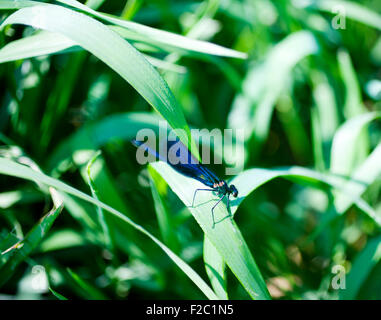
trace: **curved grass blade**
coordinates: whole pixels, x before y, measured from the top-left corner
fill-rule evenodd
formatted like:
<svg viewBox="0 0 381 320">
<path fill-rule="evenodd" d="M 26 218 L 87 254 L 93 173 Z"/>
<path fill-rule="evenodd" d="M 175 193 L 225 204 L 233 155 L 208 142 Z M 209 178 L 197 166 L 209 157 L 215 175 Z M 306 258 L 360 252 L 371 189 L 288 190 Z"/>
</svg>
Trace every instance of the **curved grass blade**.
<svg viewBox="0 0 381 320">
<path fill-rule="evenodd" d="M 190 211 L 208 238 L 248 293 L 254 299 L 271 299 L 262 276 L 238 227 L 230 218 L 228 213 L 223 205 L 217 206 L 214 211 L 215 223 L 214 229 L 211 214 L 211 209 L 215 202 L 210 200 L 210 195 L 200 194 L 197 198 L 197 202 L 193 208 L 189 207 Z M 155 162 L 150 165 L 160 174 L 185 205 L 191 206 L 194 190 L 203 186 L 201 183 L 196 180 L 186 177 L 178 173 L 167 164 L 163 162 Z"/>
<path fill-rule="evenodd" d="M 357 145 L 357 140 L 365 126 L 375 119 L 381 118 L 381 112 L 374 112 L 372 113 L 368 113 L 352 118 L 344 123 L 335 134 L 332 145 L 331 152 L 331 160 L 330 171 L 336 174 L 340 174 L 344 176 L 348 176 L 352 172 L 356 164 L 356 155 L 358 151 Z"/>
<path fill-rule="evenodd" d="M 120 212 L 109 206 L 70 186 L 56 179 L 50 177 L 40 172 L 37 172 L 25 166 L 4 158 L 0 158 L 0 174 L 2 174 L 17 177 L 53 187 L 60 191 L 74 196 L 100 207 L 121 220 L 129 224 L 137 230 L 144 234 L 157 244 L 172 260 L 196 285 L 209 299 L 218 300 L 218 298 L 211 288 L 206 283 L 193 269 L 175 254 L 171 250 L 155 237 L 141 226 L 137 224 Z"/>
<path fill-rule="evenodd" d="M 113 246 L 112 240 L 108 224 L 104 215 L 102 208 L 98 206 L 96 206 L 97 214 L 99 223 L 102 229 L 102 230 L 104 237 L 105 246 L 111 251 Z M 93 165 L 96 161 L 101 152 L 99 151 L 94 154 L 94 155 L 89 161 L 87 165 L 86 166 L 86 174 L 87 182 L 90 188 L 93 199 L 94 198 L 99 201 L 97 194 L 98 192 L 92 177 L 92 167 Z"/>
<path fill-rule="evenodd" d="M 58 33 L 54 33 L 45 31 L 41 31 L 31 36 L 12 41 L 0 49 L 0 63 L 35 57 L 43 55 L 47 55 L 56 53 L 61 52 L 71 47 L 78 46 L 75 42 L 64 36 Z"/>
<path fill-rule="evenodd" d="M 167 45 L 174 48 L 179 48 L 188 51 L 208 54 L 213 55 L 230 57 L 243 59 L 247 58 L 247 54 L 230 49 L 211 43 L 190 38 L 169 32 L 157 29 L 140 24 L 134 22 L 116 18 L 110 16 L 96 11 L 74 0 L 59 0 L 57 1 L 81 10 L 108 22 L 125 28 L 140 36 L 142 41 L 143 39 L 148 43 L 155 43 Z"/>
<path fill-rule="evenodd" d="M 134 87 L 153 108 L 160 113 L 173 129 L 183 129 L 178 131 L 178 135 L 180 139 L 185 145 L 189 146 L 189 142 L 194 143 L 191 138 L 189 128 L 186 122 L 182 111 L 164 79 L 158 73 L 152 66 L 135 48 L 106 26 L 96 20 L 85 15 L 69 9 L 55 5 L 46 4 L 41 6 L 29 7 L 23 8 L 10 15 L 0 26 L 0 29 L 9 24 L 23 24 L 32 26 L 32 27 L 62 34 L 93 54 L 115 71 Z M 196 150 L 195 146 L 192 150 Z"/>
<path fill-rule="evenodd" d="M 57 0 L 60 2 L 87 13 L 113 24 L 122 27 L 131 32 L 131 38 L 138 40 L 144 41 L 151 44 L 155 44 L 167 46 L 173 49 L 180 49 L 187 52 L 229 57 L 235 58 L 246 59 L 248 54 L 240 52 L 208 42 L 194 39 L 170 32 L 146 26 L 138 23 L 117 18 L 96 11 L 85 5 L 84 5 L 77 1 L 69 0 Z M 0 2 L 0 9 L 19 9 L 27 7 L 43 5 L 49 5 L 45 3 L 36 1 L 21 0 L 17 1 L 4 1 Z"/>
<path fill-rule="evenodd" d="M 360 197 L 366 189 L 381 173 L 381 162 L 377 160 L 381 151 L 381 144 L 370 156 L 367 163 L 363 164 L 362 172 L 366 171 L 369 173 L 362 179 L 360 175 L 353 177 L 352 175 L 352 180 L 345 179 L 339 176 L 326 174 L 322 174 L 316 171 L 299 167 L 294 167 L 274 169 L 263 169 L 257 168 L 246 170 L 231 180 L 230 182 L 237 186 L 240 194 L 239 198 L 231 202 L 231 211 L 234 214 L 245 197 L 262 185 L 274 179 L 279 177 L 305 184 L 318 186 L 323 184 L 335 189 L 342 195 L 347 202 L 341 204 L 339 212 L 342 214 L 353 204 L 370 216 L 380 227 L 381 225 L 381 217 L 374 212 L 369 210 L 369 205 L 363 200 Z"/>
<path fill-rule="evenodd" d="M 0 63 L 36 57 L 44 55 L 49 55 L 84 50 L 75 43 L 75 42 L 60 34 L 46 31 L 41 31 L 28 37 L 27 37 L 12 41 L 0 49 Z M 186 73 L 186 67 L 155 58 L 145 54 L 142 55 L 154 66 L 158 68 L 179 73 Z"/>
</svg>

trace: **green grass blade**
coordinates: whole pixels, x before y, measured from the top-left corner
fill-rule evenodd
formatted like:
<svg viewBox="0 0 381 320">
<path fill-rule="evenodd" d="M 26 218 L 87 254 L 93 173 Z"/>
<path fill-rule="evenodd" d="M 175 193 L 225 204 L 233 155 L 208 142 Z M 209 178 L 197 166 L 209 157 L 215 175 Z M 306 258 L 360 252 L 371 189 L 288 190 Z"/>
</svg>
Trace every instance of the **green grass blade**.
<svg viewBox="0 0 381 320">
<path fill-rule="evenodd" d="M 212 286 L 214 290 L 220 299 L 226 300 L 228 299 L 227 286 L 227 282 L 225 270 L 225 263 L 223 259 L 219 253 L 213 245 L 205 235 L 204 240 L 203 255 L 205 266 L 206 271 L 210 280 Z"/>
<path fill-rule="evenodd" d="M 99 223 L 102 229 L 105 241 L 105 245 L 111 252 L 112 250 L 112 246 L 113 246 L 110 232 L 109 227 L 103 212 L 102 208 L 98 206 L 96 206 L 98 218 Z M 99 200 L 97 195 L 98 193 L 96 186 L 92 177 L 92 168 L 97 159 L 100 154 L 100 150 L 94 154 L 94 155 L 89 161 L 86 167 L 86 172 L 84 175 L 86 176 L 88 185 L 89 185 L 91 191 L 92 197 L 98 200 Z"/>
<path fill-rule="evenodd" d="M 315 124 L 320 126 L 320 128 L 316 128 L 320 134 L 322 153 L 323 151 L 324 168 L 328 167 L 331 142 L 336 130 L 339 125 L 339 119 L 338 110 L 335 99 L 335 94 L 330 84 L 326 75 L 322 72 L 316 70 L 311 74 L 312 82 L 314 87 L 313 94 L 314 100 L 316 107 L 316 114 L 317 120 L 315 120 Z"/>
<path fill-rule="evenodd" d="M 335 134 L 331 151 L 331 160 L 330 171 L 336 174 L 340 174 L 344 176 L 348 176 L 356 166 L 356 156 L 358 152 L 358 139 L 364 128 L 372 121 L 381 117 L 381 112 L 374 112 L 372 113 L 368 113 L 352 118 L 344 123 Z"/>
<path fill-rule="evenodd" d="M 56 196 L 55 204 L 51 211 L 46 214 L 28 233 L 23 240 L 18 242 L 10 248 L 2 253 L 4 255 L 9 255 L 5 264 L 2 265 L 0 269 L 0 287 L 12 276 L 16 267 L 28 257 L 42 240 L 46 234 L 50 229 L 56 219 L 61 212 L 63 208 L 62 201 Z"/>
<path fill-rule="evenodd" d="M 339 213 L 345 212 L 350 206 L 352 206 L 356 198 L 361 196 L 367 189 L 367 187 L 373 183 L 380 178 L 381 174 L 381 143 L 380 142 L 376 148 L 373 151 L 359 167 L 352 173 L 351 177 L 352 181 L 359 181 L 362 183 L 351 183 L 351 181 L 341 182 L 340 189 L 344 191 L 335 197 L 335 205 Z M 376 215 L 371 218 L 376 219 L 377 224 L 381 225 L 381 219 L 380 215 Z"/>
<path fill-rule="evenodd" d="M 112 17 L 95 11 L 75 0 L 59 0 L 57 1 L 71 6 L 93 15 L 108 22 L 128 29 L 141 37 L 141 39 L 149 43 L 157 43 L 167 45 L 171 47 L 178 48 L 188 51 L 230 57 L 245 59 L 247 56 L 246 54 L 211 43 L 190 38 L 169 32 L 149 27 L 141 24 Z"/>
<path fill-rule="evenodd" d="M 366 112 L 366 109 L 362 102 L 361 89 L 357 77 L 356 71 L 352 63 L 351 58 L 348 52 L 344 50 L 340 50 L 338 53 L 338 60 L 339 68 L 342 78 L 344 82 L 346 94 L 345 99 L 345 104 L 343 110 L 344 116 L 348 119 L 363 113 Z"/>
<path fill-rule="evenodd" d="M 81 278 L 78 274 L 71 270 L 71 269 L 67 268 L 67 271 L 70 276 L 78 288 L 78 290 L 83 297 L 84 299 L 95 300 L 107 300 L 108 298 L 107 296 L 102 293 L 103 292 L 87 281 Z"/>
<path fill-rule="evenodd" d="M 339 213 L 344 213 L 353 203 L 367 214 L 381 227 L 381 217 L 370 210 L 368 205 L 360 197 L 366 189 L 381 173 L 381 164 L 380 160 L 381 144 L 371 155 L 365 163 L 357 170 L 362 173 L 352 177 L 352 180 L 347 180 L 335 175 L 322 174 L 316 171 L 300 167 L 294 167 L 275 169 L 263 169 L 257 168 L 246 170 L 230 181 L 238 188 L 240 195 L 238 199 L 231 202 L 231 211 L 234 214 L 245 197 L 262 185 L 276 178 L 281 177 L 293 181 L 314 186 L 321 186 L 321 184 L 327 185 L 337 190 L 341 198 L 337 203 Z"/>
<path fill-rule="evenodd" d="M 9 43 L 0 49 L 0 63 L 35 57 L 60 53 L 66 53 L 69 51 L 78 51 L 83 49 L 74 42 L 61 34 L 44 31 L 41 31 L 28 37 L 22 38 Z M 143 54 L 144 57 L 154 66 L 161 69 L 181 73 L 186 73 L 186 68 L 180 65 L 172 63 L 149 56 L 150 55 Z"/>
<path fill-rule="evenodd" d="M 63 7 L 47 4 L 47 5 L 23 8 L 10 15 L 1 25 L 0 29 L 9 24 L 23 24 L 32 26 L 41 29 L 62 34 L 93 54 L 115 71 L 128 82 L 144 97 L 146 101 L 166 119 L 171 127 L 177 129 L 184 129 L 179 132 L 179 138 L 188 146 L 191 141 L 190 132 L 182 111 L 164 79 L 158 73 L 146 59 L 131 45 L 106 26 L 99 22 L 85 15 Z"/>
<path fill-rule="evenodd" d="M 54 33 L 45 31 L 41 31 L 33 35 L 13 41 L 9 43 L 0 49 L 0 63 L 35 57 L 43 55 L 47 55 L 59 52 L 67 49 L 71 47 L 76 46 L 75 42 L 62 35 L 58 33 Z"/>
<path fill-rule="evenodd" d="M 38 248 L 40 252 L 46 252 L 58 250 L 66 249 L 74 247 L 86 245 L 88 241 L 84 235 L 74 231 L 70 229 L 63 229 L 53 232 L 42 241 Z M 66 205 L 65 207 L 66 211 L 67 209 Z"/>
<path fill-rule="evenodd" d="M 381 259 L 381 237 L 377 237 L 370 240 L 362 251 L 358 253 L 354 260 L 350 271 L 346 278 L 346 286 L 345 290 L 340 290 L 340 299 L 347 300 L 351 300 L 355 299 L 362 285 L 373 268 Z"/>
<path fill-rule="evenodd" d="M 50 177 L 40 172 L 37 172 L 25 166 L 4 158 L 0 158 L 0 174 L 2 174 L 17 177 L 28 180 L 51 186 L 62 192 L 72 195 L 102 208 L 106 211 L 133 227 L 137 230 L 144 234 L 157 244 L 172 260 L 196 285 L 209 299 L 217 300 L 218 298 L 213 291 L 199 275 L 187 264 L 175 254 L 171 250 L 155 237 L 141 226 L 137 224 L 120 212 L 109 206 L 70 186 L 56 179 Z"/>
<path fill-rule="evenodd" d="M 197 201 L 194 208 L 188 208 L 208 238 L 248 293 L 254 299 L 269 299 L 270 296 L 267 290 L 266 285 L 251 253 L 239 229 L 234 222 L 230 218 L 225 206 L 221 204 L 215 208 L 214 213 L 215 228 L 212 221 L 211 209 L 215 202 L 211 200 L 210 194 L 206 195 L 201 192 L 197 196 Z M 151 164 L 156 171 L 164 178 L 171 188 L 183 202 L 186 206 L 191 206 L 194 191 L 203 186 L 200 182 L 186 177 L 173 170 L 168 164 L 161 162 Z"/>
</svg>

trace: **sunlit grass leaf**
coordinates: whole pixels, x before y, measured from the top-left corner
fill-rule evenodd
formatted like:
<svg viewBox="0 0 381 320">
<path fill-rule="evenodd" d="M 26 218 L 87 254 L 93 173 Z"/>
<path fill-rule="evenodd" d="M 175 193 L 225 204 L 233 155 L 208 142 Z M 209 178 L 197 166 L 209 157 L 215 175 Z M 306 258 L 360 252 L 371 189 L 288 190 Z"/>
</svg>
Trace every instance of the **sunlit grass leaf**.
<svg viewBox="0 0 381 320">
<path fill-rule="evenodd" d="M 0 174 L 12 176 L 32 181 L 36 181 L 45 185 L 51 186 L 62 192 L 67 193 L 81 199 L 100 207 L 114 216 L 127 223 L 142 233 L 147 236 L 159 246 L 186 275 L 190 278 L 209 299 L 218 299 L 218 298 L 213 291 L 199 275 L 187 264 L 182 260 L 160 241 L 141 226 L 137 224 L 120 212 L 111 207 L 68 185 L 56 179 L 50 177 L 40 172 L 37 172 L 25 166 L 4 158 L 0 158 Z"/>
<path fill-rule="evenodd" d="M 227 282 L 225 270 L 226 265 L 224 261 L 221 256 L 213 245 L 205 235 L 204 240 L 203 255 L 205 266 L 206 271 L 210 280 L 212 286 L 214 290 L 220 299 L 228 300 L 227 286 Z"/>
<path fill-rule="evenodd" d="M 34 57 L 56 53 L 77 45 L 75 42 L 64 36 L 58 33 L 54 33 L 45 31 L 41 31 L 33 35 L 16 40 L 9 43 L 0 49 L 0 63 L 7 62 L 22 59 Z"/>
<path fill-rule="evenodd" d="M 45 252 L 58 250 L 70 248 L 87 244 L 87 239 L 83 235 L 78 232 L 76 232 L 71 229 L 65 229 L 52 232 L 45 238 L 43 240 L 39 246 L 39 252 Z"/>
<path fill-rule="evenodd" d="M 61 34 L 45 31 L 41 31 L 29 36 L 13 41 L 9 43 L 0 49 L 0 63 L 36 57 L 44 55 L 48 55 L 71 52 L 84 50 L 73 41 Z M 152 57 L 146 54 L 142 55 L 154 66 L 158 68 L 175 72 L 182 73 L 186 73 L 186 68 L 182 66 Z"/>
<path fill-rule="evenodd" d="M 194 208 L 188 207 L 192 214 L 206 235 L 218 252 L 249 294 L 254 299 L 269 299 L 270 296 L 267 290 L 266 285 L 251 253 L 240 231 L 235 223 L 230 218 L 225 206 L 222 203 L 214 209 L 215 228 L 213 225 L 211 209 L 215 202 L 211 200 L 210 194 L 207 195 L 200 192 L 197 196 Z M 151 164 L 156 171 L 164 178 L 171 188 L 183 202 L 186 206 L 191 206 L 193 195 L 195 190 L 203 186 L 200 182 L 186 177 L 173 170 L 168 164 L 161 162 L 157 162 Z"/>
<path fill-rule="evenodd" d="M 377 224 L 381 226 L 381 217 L 371 210 L 365 201 L 360 197 L 367 188 L 381 173 L 381 162 L 378 161 L 381 150 L 381 144 L 370 156 L 364 164 L 359 169 L 363 174 L 366 170 L 367 173 L 362 180 L 360 176 L 352 177 L 352 180 L 347 180 L 342 177 L 328 174 L 323 174 L 316 171 L 300 167 L 288 167 L 276 169 L 266 169 L 256 168 L 247 170 L 235 177 L 230 181 L 239 189 L 239 196 L 237 200 L 232 201 L 231 211 L 234 214 L 245 197 L 257 189 L 257 188 L 273 179 L 281 177 L 292 181 L 317 187 L 329 186 L 337 191 L 337 197 L 341 197 L 337 204 L 339 213 L 344 213 L 350 206 L 354 204 L 372 218 Z"/>
<path fill-rule="evenodd" d="M 93 198 L 99 200 L 97 194 L 98 194 L 98 190 L 93 179 L 92 174 L 92 169 L 94 165 L 98 167 L 98 172 L 100 166 L 101 168 L 103 163 L 97 163 L 97 159 L 100 155 L 100 151 L 95 153 L 86 166 L 86 170 L 82 170 L 86 172 L 82 174 L 87 178 L 87 182 L 90 188 L 91 192 Z M 98 206 L 96 206 L 99 224 L 101 226 L 104 237 L 105 246 L 111 251 L 113 245 L 108 223 L 104 215 L 102 208 Z M 115 194 L 112 191 L 111 194 Z"/>
<path fill-rule="evenodd" d="M 366 112 L 366 109 L 362 102 L 361 89 L 360 85 L 357 78 L 356 71 L 354 67 L 349 53 L 342 49 L 338 51 L 338 63 L 339 67 L 345 87 L 345 104 L 343 108 L 343 112 L 346 118 L 349 119 L 362 113 Z"/>
<path fill-rule="evenodd" d="M 324 162 L 323 168 L 328 167 L 330 152 L 330 147 L 332 139 L 339 124 L 339 114 L 335 99 L 335 94 L 333 89 L 331 86 L 325 73 L 315 70 L 311 74 L 312 83 L 314 87 L 313 92 L 313 96 L 316 107 L 316 112 L 312 116 L 317 118 L 314 122 L 313 126 L 318 126 L 321 128 L 313 128 L 313 130 L 318 130 L 321 142 L 322 159 Z M 313 133 L 317 135 L 317 132 Z M 321 159 L 315 159 L 319 161 Z"/>
<path fill-rule="evenodd" d="M 93 54 L 115 71 L 135 88 L 155 110 L 159 112 L 172 128 L 181 129 L 178 133 L 179 138 L 187 145 L 191 144 L 190 132 L 181 109 L 167 84 L 163 79 L 147 60 L 131 45 L 106 26 L 99 22 L 85 15 L 66 8 L 55 5 L 45 4 L 47 5 L 23 8 L 8 16 L 6 20 L 1 24 L 0 28 L 10 24 L 23 24 L 32 26 L 41 29 L 62 34 Z"/>
<path fill-rule="evenodd" d="M 170 32 L 146 26 L 138 23 L 117 18 L 110 15 L 101 13 L 92 9 L 88 6 L 84 5 L 77 1 L 71 0 L 57 0 L 60 2 L 87 13 L 117 26 L 125 28 L 131 35 L 127 37 L 133 40 L 138 40 L 152 44 L 167 47 L 172 50 L 175 49 L 180 49 L 184 52 L 222 56 L 243 59 L 247 58 L 247 54 L 242 52 L 223 47 L 209 42 L 194 39 Z M 33 6 L 44 5 L 45 3 L 36 1 L 20 0 L 18 1 L 2 1 L 0 4 L 0 9 L 19 9 Z"/>
<path fill-rule="evenodd" d="M 381 117 L 381 112 L 374 112 L 372 113 L 368 113 L 352 118 L 343 124 L 336 133 L 332 144 L 331 155 L 331 162 L 330 171 L 336 174 L 340 174 L 344 176 L 348 176 L 356 166 L 356 156 L 358 152 L 358 140 L 363 129 L 372 121 Z"/>
<path fill-rule="evenodd" d="M 336 208 L 338 212 L 342 213 L 349 209 L 355 202 L 356 198 L 361 196 L 367 189 L 367 187 L 375 182 L 381 175 L 381 142 L 378 145 L 359 167 L 351 174 L 351 180 L 346 181 L 342 181 L 339 185 L 339 189 L 343 191 L 334 198 Z M 381 216 L 373 213 L 371 217 L 373 219 L 381 226 Z M 352 183 L 354 182 L 360 182 L 358 183 Z"/>
<path fill-rule="evenodd" d="M 174 48 L 179 48 L 187 51 L 196 52 L 214 55 L 239 58 L 245 58 L 247 57 L 246 53 L 240 52 L 211 43 L 190 38 L 169 32 L 153 28 L 130 21 L 115 18 L 109 15 L 103 14 L 91 9 L 77 1 L 73 0 L 59 0 L 57 1 L 71 6 L 93 15 L 108 22 L 125 28 L 133 32 L 144 40 L 149 43 L 155 43 L 167 45 Z"/>
</svg>

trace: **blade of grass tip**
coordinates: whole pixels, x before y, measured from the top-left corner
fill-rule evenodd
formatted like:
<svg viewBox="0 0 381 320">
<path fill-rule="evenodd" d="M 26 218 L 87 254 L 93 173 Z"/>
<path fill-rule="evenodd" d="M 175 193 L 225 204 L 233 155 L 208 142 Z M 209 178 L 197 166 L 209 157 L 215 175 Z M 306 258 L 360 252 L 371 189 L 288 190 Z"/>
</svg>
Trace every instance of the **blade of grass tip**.
<svg viewBox="0 0 381 320">
<path fill-rule="evenodd" d="M 69 194 L 93 204 L 101 207 L 112 215 L 127 223 L 148 237 L 159 246 L 180 269 L 184 272 L 205 295 L 208 298 L 212 300 L 218 300 L 218 298 L 212 289 L 207 284 L 191 267 L 175 254 L 170 249 L 145 229 L 120 212 L 111 207 L 68 185 L 58 180 L 48 176 L 40 172 L 37 172 L 23 165 L 17 163 L 8 159 L 0 158 L 0 174 L 12 176 L 32 181 L 38 181 L 39 183 L 53 187 L 62 192 Z"/>
<path fill-rule="evenodd" d="M 54 206 L 27 234 L 24 239 L 18 242 L 14 245 L 8 249 L 3 252 L 2 251 L 2 255 L 9 255 L 9 256 L 5 264 L 1 266 L 0 271 L 0 287 L 12 276 L 17 266 L 27 258 L 33 251 L 45 236 L 52 226 L 54 222 L 58 216 L 61 212 L 63 208 L 62 200 L 56 191 L 51 187 L 50 190 L 54 204 Z"/>
<path fill-rule="evenodd" d="M 49 287 L 49 291 L 59 300 L 69 300 L 66 297 L 52 289 L 53 288 Z"/>
<path fill-rule="evenodd" d="M 240 204 L 248 195 L 264 184 L 276 178 L 281 177 L 296 182 L 302 182 L 316 187 L 318 183 L 324 184 L 331 187 L 339 192 L 341 197 L 339 202 L 335 199 L 338 214 L 343 214 L 350 206 L 354 204 L 360 209 L 370 216 L 380 227 L 381 225 L 381 218 L 374 211 L 370 209 L 369 205 L 360 197 L 366 189 L 381 173 L 381 162 L 379 161 L 381 152 L 381 143 L 367 159 L 362 166 L 358 168 L 350 181 L 339 176 L 327 174 L 323 174 L 316 171 L 296 166 L 292 167 L 269 169 L 265 169 L 255 168 L 247 170 L 234 177 L 230 182 L 234 184 L 239 191 L 239 197 L 235 200 L 231 201 L 231 212 L 234 215 Z"/>
<path fill-rule="evenodd" d="M 101 207 L 97 206 L 96 207 L 98 219 L 98 220 L 101 226 L 104 236 L 104 239 L 105 245 L 111 253 L 113 251 L 112 248 L 113 246 L 110 233 L 109 228 Z M 91 168 L 94 163 L 101 153 L 101 151 L 97 151 L 94 155 L 89 161 L 86 167 L 86 169 L 87 181 L 91 191 L 92 197 L 98 200 L 96 187 L 91 177 Z"/>
<path fill-rule="evenodd" d="M 364 128 L 373 120 L 381 118 L 381 112 L 371 112 L 373 113 L 368 113 L 357 116 L 350 119 L 343 124 L 336 133 L 333 140 L 331 151 L 331 160 L 330 171 L 333 173 L 348 176 L 356 166 L 356 155 L 358 151 L 357 145 L 357 141 Z"/>
<path fill-rule="evenodd" d="M 54 33 L 45 31 L 41 31 L 37 33 L 27 37 L 12 41 L 0 49 L 0 63 L 35 57 L 45 55 L 56 53 L 77 45 L 76 43 L 64 36 L 58 33 Z"/>
<path fill-rule="evenodd" d="M 78 287 L 79 291 L 83 297 L 83 298 L 93 300 L 108 300 L 108 296 L 104 295 L 102 291 L 82 278 L 76 273 L 69 268 L 67 268 L 67 271 L 70 276 L 74 281 Z"/>
<path fill-rule="evenodd" d="M 209 278 L 212 286 L 214 290 L 220 299 L 224 300 L 228 300 L 227 285 L 225 269 L 225 263 L 222 257 L 217 250 L 206 236 L 204 236 L 203 257 L 206 271 Z"/>
<path fill-rule="evenodd" d="M 77 1 L 73 0 L 57 0 L 57 1 L 78 9 L 108 22 L 128 29 L 146 38 L 148 43 L 160 43 L 189 51 L 197 52 L 215 55 L 238 58 L 245 59 L 247 58 L 247 54 L 223 47 L 215 44 L 186 37 L 180 35 L 150 27 L 130 21 L 125 20 L 112 17 L 109 15 L 103 14 L 91 9 Z"/>
<path fill-rule="evenodd" d="M 362 285 L 365 281 L 376 264 L 380 261 L 381 257 L 381 237 L 380 237 L 369 240 L 364 249 L 363 248 L 354 259 L 352 266 L 349 273 L 346 277 L 346 286 L 345 290 L 340 290 L 339 295 L 340 299 L 347 300 L 351 300 L 355 299 Z"/>
<path fill-rule="evenodd" d="M 60 6 L 49 4 L 39 6 L 22 8 L 8 16 L 0 26 L 1 29 L 10 24 L 22 24 L 49 31 L 59 33 L 67 37 L 97 57 L 106 64 L 134 87 L 137 92 L 167 121 L 172 128 L 177 129 L 182 129 L 176 132 L 183 143 L 188 146 L 192 145 L 192 150 L 197 150 L 194 142 L 191 137 L 189 128 L 185 120 L 183 112 L 165 81 L 147 60 L 131 45 L 117 34 L 98 21 L 81 13 Z M 198 153 L 194 155 L 198 158 Z"/>
<path fill-rule="evenodd" d="M 36 57 L 38 56 L 55 54 L 78 51 L 84 50 L 75 43 L 75 42 L 60 34 L 46 31 L 41 31 L 37 33 L 27 37 L 12 41 L 0 49 L 0 63 Z M 158 59 L 148 55 L 144 54 L 142 55 L 154 66 L 160 69 L 180 73 L 186 73 L 187 69 L 183 66 Z M 113 29 L 119 33 L 117 29 Z"/>
<path fill-rule="evenodd" d="M 156 162 L 150 164 L 165 180 L 170 187 L 188 208 L 208 238 L 214 246 L 245 289 L 253 299 L 270 299 L 266 285 L 251 253 L 240 231 L 237 226 L 230 218 L 228 213 L 222 203 L 214 209 L 214 225 L 211 210 L 214 203 L 210 198 L 210 194 L 206 195 L 201 193 L 197 195 L 197 202 L 193 208 L 189 207 L 192 203 L 193 194 L 196 189 L 204 186 L 199 182 L 182 175 L 174 170 L 167 164 L 163 162 Z"/>
</svg>

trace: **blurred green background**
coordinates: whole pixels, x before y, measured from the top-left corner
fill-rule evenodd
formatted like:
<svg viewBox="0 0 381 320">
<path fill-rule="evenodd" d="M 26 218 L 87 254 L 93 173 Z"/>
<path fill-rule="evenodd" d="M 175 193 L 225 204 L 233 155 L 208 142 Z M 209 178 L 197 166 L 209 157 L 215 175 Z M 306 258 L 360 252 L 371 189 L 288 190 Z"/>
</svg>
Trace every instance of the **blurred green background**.
<svg viewBox="0 0 381 320">
<path fill-rule="evenodd" d="M 89 202 L 45 186 L 42 177 L 13 169 L 9 163 L 20 163 L 54 178 L 98 199 L 127 216 L 165 244 L 206 282 L 219 298 L 246 299 L 253 297 L 243 279 L 250 268 L 232 272 L 234 257 L 225 268 L 226 252 L 214 252 L 205 242 L 209 235 L 224 236 L 217 230 L 201 229 L 171 184 L 171 177 L 137 164 L 134 147 L 128 142 L 140 128 L 157 128 L 157 121 L 164 118 L 172 125 L 194 128 L 245 129 L 245 138 L 234 140 L 238 158 L 244 161 L 244 169 L 263 168 L 276 175 L 280 166 L 288 172 L 292 166 L 307 168 L 319 178 L 303 172 L 299 175 L 266 180 L 260 188 L 253 187 L 264 172 L 255 171 L 250 179 L 243 172 L 239 190 L 245 190 L 234 219 L 259 269 L 252 272 L 257 282 L 262 276 L 273 299 L 381 299 L 381 130 L 381 2 L 377 0 L 352 1 L 216 0 L 205 1 L 135 0 L 122 1 L 90 0 L 85 4 L 97 12 L 87 11 L 76 2 L 60 1 L 45 12 L 30 1 L 0 1 L 1 28 L 0 39 L 0 158 L 9 161 L 0 163 L 0 299 L 205 299 L 207 295 L 195 285 L 190 272 L 183 272 L 149 237 Z M 143 54 L 159 73 L 154 72 L 138 52 L 125 57 L 118 41 L 128 41 Z M 58 18 L 48 11 L 57 7 L 86 14 L 77 26 L 77 15 Z M 224 164 L 212 167 L 220 176 L 224 175 Z M 185 36 L 173 39 L 161 30 Z M 218 277 L 207 267 L 214 263 Z M 166 81 L 176 100 L 165 90 Z M 156 100 L 155 93 L 170 98 Z M 125 25 L 120 20 L 139 23 Z M 89 33 L 83 38 L 78 30 Z M 155 29 L 144 29 L 142 24 Z"/>
</svg>

